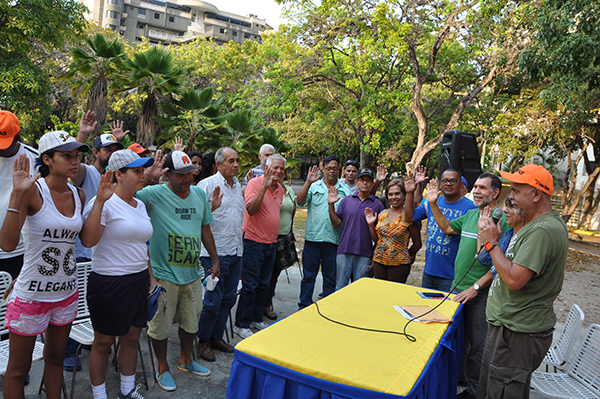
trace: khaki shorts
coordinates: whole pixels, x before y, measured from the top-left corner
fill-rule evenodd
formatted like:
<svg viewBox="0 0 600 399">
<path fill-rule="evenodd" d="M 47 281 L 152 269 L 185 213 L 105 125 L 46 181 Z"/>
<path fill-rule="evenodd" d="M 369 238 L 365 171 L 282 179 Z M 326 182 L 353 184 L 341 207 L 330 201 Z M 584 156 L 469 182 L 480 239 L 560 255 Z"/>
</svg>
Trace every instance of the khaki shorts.
<svg viewBox="0 0 600 399">
<path fill-rule="evenodd" d="M 179 324 L 181 329 L 190 334 L 195 334 L 198 329 L 198 325 L 202 309 L 202 283 L 200 279 L 186 285 L 179 285 L 163 280 L 157 279 L 158 283 L 166 290 L 164 297 L 166 301 L 166 311 L 163 313 L 163 300 L 159 298 L 158 308 L 154 317 L 148 324 L 148 335 L 157 340 L 164 340 L 168 338 L 172 325 L 174 319 Z"/>
</svg>

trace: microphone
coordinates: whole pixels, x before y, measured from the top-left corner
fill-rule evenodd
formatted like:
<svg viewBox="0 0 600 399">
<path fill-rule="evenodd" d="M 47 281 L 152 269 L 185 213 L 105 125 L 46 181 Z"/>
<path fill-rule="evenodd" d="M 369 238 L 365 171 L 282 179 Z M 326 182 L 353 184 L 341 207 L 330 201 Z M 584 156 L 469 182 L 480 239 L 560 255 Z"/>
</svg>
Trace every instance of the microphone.
<svg viewBox="0 0 600 399">
<path fill-rule="evenodd" d="M 501 218 L 503 214 L 503 212 L 501 208 L 499 207 L 495 209 L 492 215 L 492 219 L 495 226 L 498 222 Z"/>
</svg>

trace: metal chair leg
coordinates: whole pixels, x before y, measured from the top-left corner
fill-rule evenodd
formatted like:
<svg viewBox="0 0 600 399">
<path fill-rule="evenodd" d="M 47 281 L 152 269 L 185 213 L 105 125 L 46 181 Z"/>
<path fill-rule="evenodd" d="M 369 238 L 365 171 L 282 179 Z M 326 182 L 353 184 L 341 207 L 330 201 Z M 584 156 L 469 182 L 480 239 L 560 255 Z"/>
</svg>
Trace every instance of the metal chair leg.
<svg viewBox="0 0 600 399">
<path fill-rule="evenodd" d="M 154 361 L 153 349 L 152 348 L 151 339 L 149 335 L 147 335 L 147 339 L 150 357 L 152 370 L 153 379 L 155 383 L 158 383 Z"/>
<path fill-rule="evenodd" d="M 75 379 L 76 381 L 77 366 L 79 355 L 82 349 L 83 345 L 80 343 L 77 348 L 76 350 L 75 357 L 75 361 L 73 371 L 72 381 L 71 386 L 70 399 L 73 399 L 74 397 Z"/>
<path fill-rule="evenodd" d="M 138 340 L 138 355 L 140 360 L 142 371 L 142 376 L 143 376 L 142 380 L 137 380 L 145 386 L 148 392 L 149 388 L 145 367 L 145 365 L 142 352 L 141 345 Z"/>
</svg>

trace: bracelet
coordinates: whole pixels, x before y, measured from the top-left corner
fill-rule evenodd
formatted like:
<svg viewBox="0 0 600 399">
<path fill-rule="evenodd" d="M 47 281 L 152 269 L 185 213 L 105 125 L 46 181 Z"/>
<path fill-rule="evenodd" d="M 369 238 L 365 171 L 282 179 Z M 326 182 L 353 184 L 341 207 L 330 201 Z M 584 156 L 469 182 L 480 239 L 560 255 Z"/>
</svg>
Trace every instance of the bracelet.
<svg viewBox="0 0 600 399">
<path fill-rule="evenodd" d="M 20 210 L 12 208 L 7 208 L 7 212 L 13 212 L 19 214 L 21 213 Z"/>
</svg>

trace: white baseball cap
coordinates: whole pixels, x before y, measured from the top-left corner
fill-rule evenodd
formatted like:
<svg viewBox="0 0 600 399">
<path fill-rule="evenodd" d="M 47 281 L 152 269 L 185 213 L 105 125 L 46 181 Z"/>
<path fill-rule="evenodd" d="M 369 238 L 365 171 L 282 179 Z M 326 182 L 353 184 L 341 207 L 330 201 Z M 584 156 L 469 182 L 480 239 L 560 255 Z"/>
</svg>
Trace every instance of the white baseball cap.
<svg viewBox="0 0 600 399">
<path fill-rule="evenodd" d="M 89 147 L 87 144 L 78 142 L 68 133 L 64 131 L 55 131 L 44 134 L 40 139 L 38 149 L 40 155 L 50 150 L 63 151 L 70 151 L 74 149 L 78 149 L 83 152 L 89 151 Z"/>
<path fill-rule="evenodd" d="M 181 151 L 173 151 L 168 154 L 164 164 L 164 167 L 169 169 L 170 172 L 179 173 L 185 173 L 190 172 L 199 168 L 193 165 L 190 159 L 187 154 Z"/>
</svg>

